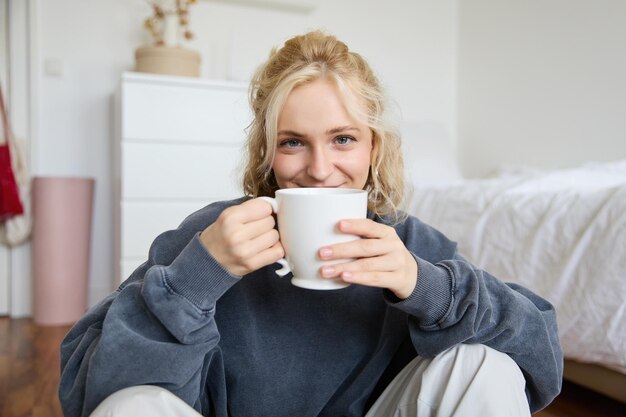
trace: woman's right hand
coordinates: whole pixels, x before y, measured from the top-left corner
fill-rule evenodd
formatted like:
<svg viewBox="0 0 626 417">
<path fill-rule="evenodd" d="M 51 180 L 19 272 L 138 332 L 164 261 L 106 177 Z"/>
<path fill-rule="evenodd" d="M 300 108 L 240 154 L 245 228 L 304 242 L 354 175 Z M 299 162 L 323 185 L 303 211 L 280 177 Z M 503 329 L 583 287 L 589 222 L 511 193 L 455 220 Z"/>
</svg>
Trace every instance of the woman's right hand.
<svg viewBox="0 0 626 417">
<path fill-rule="evenodd" d="M 280 260 L 284 255 L 284 251 L 279 239 L 278 231 L 274 228 L 275 222 L 271 206 L 265 201 L 257 198 L 249 200 L 239 205 L 227 208 L 220 215 L 217 220 L 203 231 L 200 236 L 201 241 L 211 255 L 226 269 L 233 275 L 242 276 Z"/>
</svg>

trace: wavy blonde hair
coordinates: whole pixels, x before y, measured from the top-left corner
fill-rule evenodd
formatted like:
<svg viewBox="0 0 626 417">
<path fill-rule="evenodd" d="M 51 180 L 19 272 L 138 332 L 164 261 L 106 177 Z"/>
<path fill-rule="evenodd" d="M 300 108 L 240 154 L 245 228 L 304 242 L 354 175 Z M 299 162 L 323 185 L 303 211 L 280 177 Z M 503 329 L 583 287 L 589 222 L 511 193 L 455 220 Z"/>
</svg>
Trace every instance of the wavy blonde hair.
<svg viewBox="0 0 626 417">
<path fill-rule="evenodd" d="M 373 145 L 368 178 L 364 189 L 369 192 L 368 209 L 380 215 L 397 214 L 397 208 L 403 198 L 404 186 L 403 164 L 399 134 L 384 120 L 385 98 L 381 85 L 368 64 L 359 54 L 350 51 L 344 43 L 319 31 L 315 31 L 289 39 L 282 48 L 272 50 L 268 60 L 255 72 L 250 87 L 250 102 L 254 118 L 248 129 L 246 148 L 246 164 L 244 169 L 243 186 L 244 193 L 249 196 L 273 196 L 278 187 L 272 168 L 277 143 L 277 126 L 280 113 L 289 94 L 295 87 L 320 79 L 332 80 L 337 87 L 349 114 L 369 127 L 373 134 Z"/>
</svg>

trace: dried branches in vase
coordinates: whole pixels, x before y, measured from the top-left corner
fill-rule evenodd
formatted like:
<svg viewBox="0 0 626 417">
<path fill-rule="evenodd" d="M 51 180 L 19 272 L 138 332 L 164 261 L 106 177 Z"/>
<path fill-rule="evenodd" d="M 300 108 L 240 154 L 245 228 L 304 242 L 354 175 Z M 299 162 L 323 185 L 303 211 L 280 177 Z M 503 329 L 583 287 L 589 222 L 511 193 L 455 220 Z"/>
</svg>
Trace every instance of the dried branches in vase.
<svg viewBox="0 0 626 417">
<path fill-rule="evenodd" d="M 201 57 L 197 51 L 185 48 L 180 45 L 180 39 L 191 40 L 194 36 L 189 27 L 189 6 L 197 2 L 195 0 L 146 0 L 152 9 L 153 15 L 145 20 L 144 25 L 151 35 L 153 42 L 150 46 L 144 46 L 135 50 L 135 71 L 140 72 L 195 77 L 199 77 Z"/>
<path fill-rule="evenodd" d="M 181 32 L 185 40 L 189 40 L 193 39 L 194 35 L 189 28 L 189 6 L 197 2 L 194 0 L 176 0 L 172 1 L 156 0 L 148 1 L 154 14 L 144 21 L 144 26 L 149 32 L 154 42 L 154 46 L 176 46 L 179 40 L 179 36 Z"/>
</svg>

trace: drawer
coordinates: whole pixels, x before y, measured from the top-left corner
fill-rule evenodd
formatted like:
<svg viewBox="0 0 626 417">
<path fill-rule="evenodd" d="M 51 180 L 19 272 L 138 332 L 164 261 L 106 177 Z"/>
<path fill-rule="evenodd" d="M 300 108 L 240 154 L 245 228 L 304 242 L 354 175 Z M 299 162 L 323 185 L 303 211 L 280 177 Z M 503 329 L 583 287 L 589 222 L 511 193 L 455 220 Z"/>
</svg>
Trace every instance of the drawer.
<svg viewBox="0 0 626 417">
<path fill-rule="evenodd" d="M 213 143 L 242 143 L 245 138 L 244 130 L 252 120 L 248 103 L 247 90 L 242 87 L 214 87 L 165 84 L 125 83 L 122 89 L 122 138 L 137 140 Z"/>
<path fill-rule="evenodd" d="M 242 195 L 238 167 L 241 161 L 242 151 L 241 146 L 214 146 L 189 144 L 179 145 L 167 143 L 149 143 L 133 142 L 122 144 L 122 199 L 196 199 L 213 200 L 234 198 Z"/>
<path fill-rule="evenodd" d="M 209 204 L 211 201 L 167 202 L 149 202 L 136 201 L 122 203 L 121 228 L 121 259 L 134 258 L 146 260 L 148 256 L 150 246 L 156 237 L 163 232 L 177 228 L 187 216 Z"/>
</svg>

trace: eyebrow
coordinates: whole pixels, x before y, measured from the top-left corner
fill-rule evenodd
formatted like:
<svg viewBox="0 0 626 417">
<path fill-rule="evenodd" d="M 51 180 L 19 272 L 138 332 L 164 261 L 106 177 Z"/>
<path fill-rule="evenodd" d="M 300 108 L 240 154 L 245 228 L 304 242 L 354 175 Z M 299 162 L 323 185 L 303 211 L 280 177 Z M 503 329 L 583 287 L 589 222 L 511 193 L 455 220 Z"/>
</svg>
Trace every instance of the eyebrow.
<svg viewBox="0 0 626 417">
<path fill-rule="evenodd" d="M 327 134 L 333 134 L 350 131 L 355 131 L 359 132 L 361 130 L 357 127 L 346 125 L 348 126 L 341 126 L 330 129 L 325 132 Z M 278 132 L 278 135 L 285 135 L 297 137 L 305 137 L 308 135 L 291 130 L 282 130 Z"/>
</svg>

